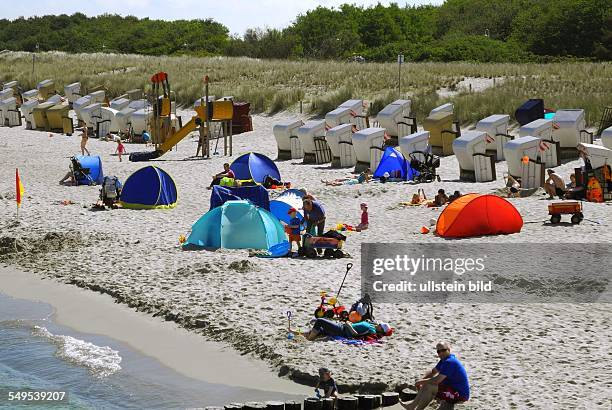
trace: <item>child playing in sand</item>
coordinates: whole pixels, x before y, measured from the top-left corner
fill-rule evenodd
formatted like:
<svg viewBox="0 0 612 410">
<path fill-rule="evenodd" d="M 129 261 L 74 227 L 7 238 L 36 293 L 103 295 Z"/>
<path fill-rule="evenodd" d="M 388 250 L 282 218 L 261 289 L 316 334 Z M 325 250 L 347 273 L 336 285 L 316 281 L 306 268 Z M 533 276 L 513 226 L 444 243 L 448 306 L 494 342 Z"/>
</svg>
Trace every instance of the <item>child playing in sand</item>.
<svg viewBox="0 0 612 410">
<path fill-rule="evenodd" d="M 115 153 L 118 155 L 119 162 L 122 162 L 122 154 L 126 153 L 125 152 L 125 148 L 120 138 L 116 139 L 117 145 Z"/>
<path fill-rule="evenodd" d="M 360 208 L 362 212 L 361 217 L 361 221 L 355 228 L 357 232 L 368 229 L 369 221 L 368 207 L 366 203 L 360 203 Z"/>
<path fill-rule="evenodd" d="M 331 376 L 331 371 L 326 368 L 319 368 L 319 381 L 315 389 L 318 395 L 318 389 L 323 389 L 323 397 L 327 398 L 332 397 L 337 398 L 337 386 L 335 380 Z"/>
<path fill-rule="evenodd" d="M 293 243 L 296 242 L 297 244 L 297 249 L 299 253 L 301 246 L 301 220 L 297 216 L 297 211 L 295 208 L 291 208 L 288 212 L 291 218 L 287 227 L 287 233 L 289 238 L 290 246 L 290 252 L 292 252 L 293 247 Z"/>
</svg>

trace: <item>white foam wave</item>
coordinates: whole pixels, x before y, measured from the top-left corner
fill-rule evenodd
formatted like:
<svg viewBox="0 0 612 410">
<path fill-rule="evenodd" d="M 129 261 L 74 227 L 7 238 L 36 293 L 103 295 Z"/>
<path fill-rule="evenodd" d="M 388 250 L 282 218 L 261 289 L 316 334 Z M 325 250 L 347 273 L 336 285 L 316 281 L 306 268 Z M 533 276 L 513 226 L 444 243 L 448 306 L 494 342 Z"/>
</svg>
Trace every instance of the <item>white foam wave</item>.
<svg viewBox="0 0 612 410">
<path fill-rule="evenodd" d="M 63 335 L 55 335 L 50 332 L 44 327 L 38 326 L 34 326 L 32 334 L 49 340 L 58 347 L 56 356 L 61 359 L 73 364 L 85 367 L 90 371 L 92 375 L 103 378 L 112 375 L 121 369 L 120 364 L 122 360 L 118 352 L 107 346 L 103 347 L 69 336 Z"/>
</svg>

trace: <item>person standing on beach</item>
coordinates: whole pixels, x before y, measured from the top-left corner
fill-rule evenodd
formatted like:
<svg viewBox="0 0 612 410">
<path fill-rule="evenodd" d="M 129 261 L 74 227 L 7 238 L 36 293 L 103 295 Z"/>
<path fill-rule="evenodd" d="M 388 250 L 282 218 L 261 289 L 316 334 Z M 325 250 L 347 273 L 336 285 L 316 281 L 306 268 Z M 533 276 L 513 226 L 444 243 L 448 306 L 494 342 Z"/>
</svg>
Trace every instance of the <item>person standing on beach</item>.
<svg viewBox="0 0 612 410">
<path fill-rule="evenodd" d="M 307 223 L 306 230 L 307 233 L 310 233 L 312 228 L 316 226 L 317 236 L 322 236 L 324 230 L 326 217 L 324 208 L 320 202 L 311 200 L 306 198 L 303 202 L 304 217 Z"/>
<path fill-rule="evenodd" d="M 81 142 L 80 146 L 82 155 L 85 156 L 85 152 L 87 152 L 87 155 L 90 156 L 90 153 L 86 147 L 88 140 L 88 128 L 85 126 L 83 129 L 82 135 Z"/>
<path fill-rule="evenodd" d="M 436 366 L 421 379 L 415 383 L 418 393 L 414 400 L 407 402 L 400 401 L 400 404 L 407 410 L 424 410 L 434 398 L 442 401 L 438 410 L 452 409 L 455 402 L 456 403 L 468 401 L 470 396 L 470 388 L 467 373 L 462 363 L 458 360 L 456 356 L 450 352 L 450 345 L 445 342 L 439 342 L 436 346 L 437 355 L 440 359 Z"/>
</svg>

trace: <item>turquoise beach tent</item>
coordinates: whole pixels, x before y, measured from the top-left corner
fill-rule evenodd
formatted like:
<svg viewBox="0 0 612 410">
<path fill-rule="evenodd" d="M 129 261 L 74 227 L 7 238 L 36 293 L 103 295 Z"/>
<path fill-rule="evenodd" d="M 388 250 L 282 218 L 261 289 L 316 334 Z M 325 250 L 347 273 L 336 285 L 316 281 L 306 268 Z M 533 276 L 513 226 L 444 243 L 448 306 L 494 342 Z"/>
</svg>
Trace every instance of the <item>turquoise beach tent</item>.
<svg viewBox="0 0 612 410">
<path fill-rule="evenodd" d="M 138 170 L 128 177 L 124 184 L 120 197 L 120 203 L 124 208 L 137 209 L 166 209 L 175 208 L 177 201 L 177 188 L 171 176 L 163 170 L 155 166 L 147 166 Z"/>
<path fill-rule="evenodd" d="M 255 182 L 260 184 L 264 182 L 266 176 L 269 176 L 277 180 L 281 181 L 280 173 L 275 163 L 265 155 L 257 153 L 248 153 L 242 155 L 234 160 L 230 167 L 238 180 L 252 180 Z"/>
<path fill-rule="evenodd" d="M 204 214 L 192 227 L 191 233 L 183 246 L 187 249 L 194 248 L 259 249 L 268 250 L 285 241 L 286 237 L 283 227 L 277 218 L 273 216 L 270 212 L 256 206 L 246 200 L 228 201 Z"/>
</svg>

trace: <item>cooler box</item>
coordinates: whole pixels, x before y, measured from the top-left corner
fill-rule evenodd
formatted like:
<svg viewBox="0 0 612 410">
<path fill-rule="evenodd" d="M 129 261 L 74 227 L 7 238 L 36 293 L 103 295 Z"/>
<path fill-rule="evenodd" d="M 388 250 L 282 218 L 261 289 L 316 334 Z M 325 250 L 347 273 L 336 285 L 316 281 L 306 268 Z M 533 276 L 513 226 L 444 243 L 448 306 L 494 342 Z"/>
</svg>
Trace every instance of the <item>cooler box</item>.
<svg viewBox="0 0 612 410">
<path fill-rule="evenodd" d="M 53 131 L 58 131 L 63 132 L 64 127 L 63 124 L 63 118 L 68 117 L 70 109 L 68 104 L 57 104 L 47 109 L 47 116 L 48 130 Z"/>
<path fill-rule="evenodd" d="M 529 123 L 535 120 L 544 118 L 544 104 L 543 99 L 530 99 L 522 104 L 515 112 L 515 119 L 520 125 L 524 125 Z"/>
<path fill-rule="evenodd" d="M 305 123 L 300 119 L 292 119 L 279 122 L 273 126 L 273 133 L 277 143 L 278 155 L 278 159 L 292 159 L 303 158 L 304 154 L 297 136 L 297 130 Z M 292 143 L 297 146 L 292 150 Z"/>
<path fill-rule="evenodd" d="M 430 135 L 429 146 L 430 144 L 433 154 L 445 156 L 452 155 L 452 142 L 456 139 L 454 135 L 446 133 L 443 136 L 443 131 L 449 130 L 449 131 L 453 129 L 453 113 L 446 111 L 442 111 L 431 114 L 425 119 L 423 125 L 424 130 L 429 131 Z"/>
<path fill-rule="evenodd" d="M 34 107 L 33 112 L 33 124 L 35 124 L 37 130 L 48 130 L 47 110 L 57 104 L 50 102 L 44 102 Z"/>
<path fill-rule="evenodd" d="M 407 123 L 410 115 L 411 104 L 411 100 L 398 99 L 384 107 L 377 115 L 376 118 L 381 128 L 386 128 L 388 136 L 401 137 L 400 132 L 401 129 L 398 123 Z"/>
<path fill-rule="evenodd" d="M 371 127 L 354 133 L 352 136 L 353 147 L 355 152 L 356 158 L 355 172 L 360 173 L 367 168 L 371 170 L 375 170 L 379 163 L 384 151 L 384 142 L 385 128 Z"/>
<path fill-rule="evenodd" d="M 508 134 L 508 127 L 510 119 L 510 115 L 492 115 L 479 121 L 476 126 L 476 130 L 483 131 L 487 133 L 489 137 L 495 140 L 493 145 L 491 147 L 487 147 L 487 150 L 494 150 L 496 154 L 496 160 L 501 161 L 505 159 L 503 148 L 506 143 L 512 139 Z"/>
</svg>

